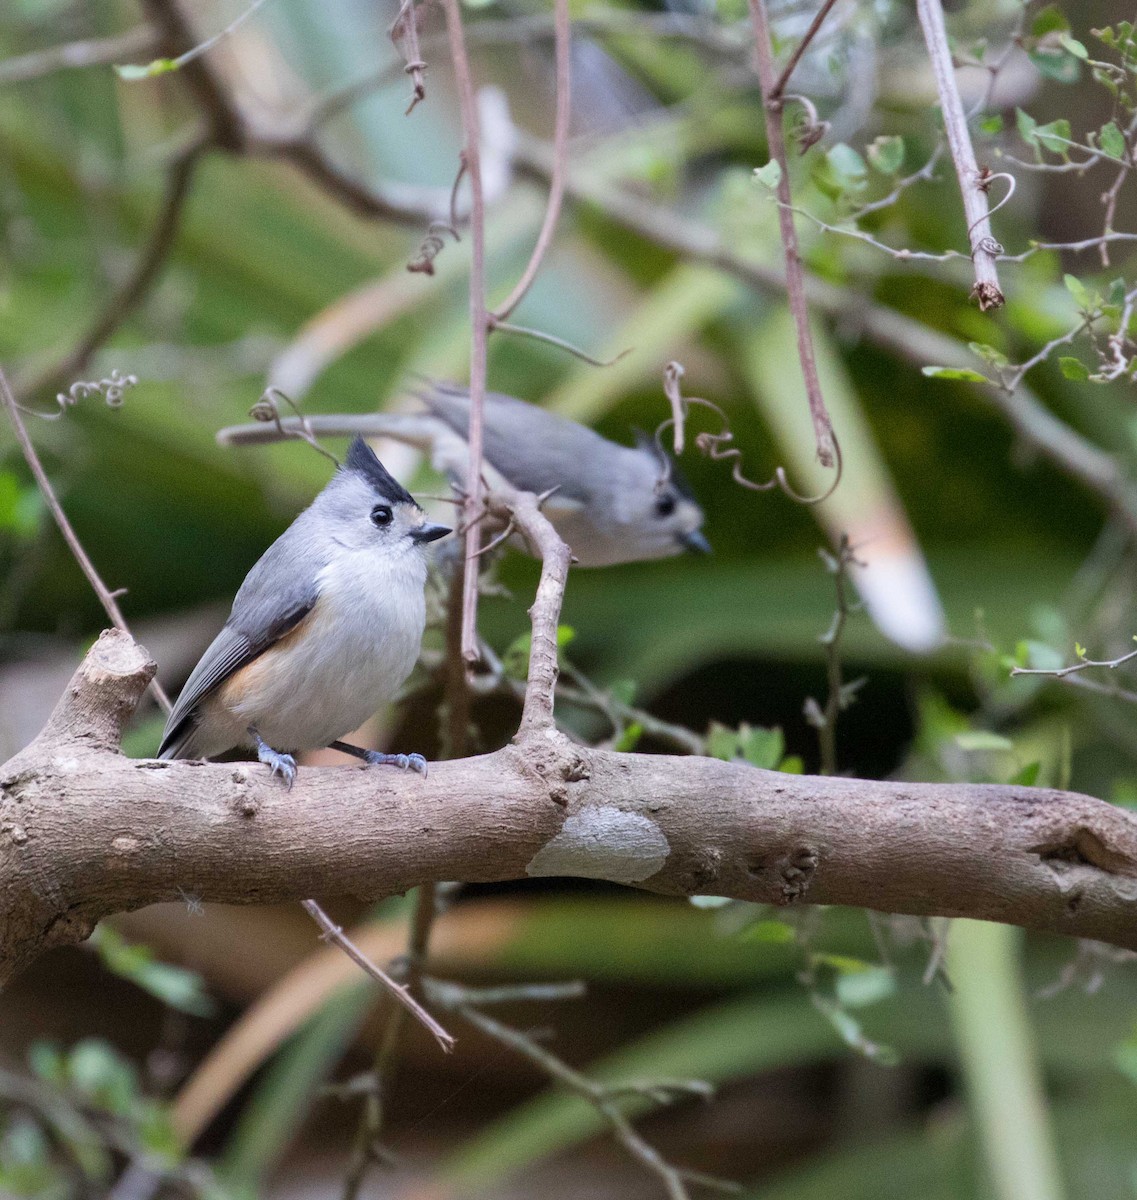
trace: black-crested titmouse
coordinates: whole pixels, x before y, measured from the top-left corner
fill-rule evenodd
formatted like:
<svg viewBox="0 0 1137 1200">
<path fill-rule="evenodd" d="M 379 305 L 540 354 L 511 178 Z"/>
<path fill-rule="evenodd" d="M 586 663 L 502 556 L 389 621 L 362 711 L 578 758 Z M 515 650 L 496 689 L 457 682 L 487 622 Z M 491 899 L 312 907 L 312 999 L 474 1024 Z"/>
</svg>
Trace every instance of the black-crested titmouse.
<svg viewBox="0 0 1137 1200">
<path fill-rule="evenodd" d="M 487 393 L 484 412 L 484 456 L 491 485 L 494 472 L 516 489 L 542 494 L 552 492 L 542 507 L 582 567 L 593 567 L 668 557 L 688 550 L 706 553 L 711 549 L 701 530 L 704 513 L 665 452 L 648 436 L 639 434 L 635 447 L 619 445 L 580 424 L 508 395 Z M 317 435 L 356 434 L 391 437 L 419 447 L 430 455 L 434 466 L 463 485 L 467 463 L 468 389 L 455 385 L 430 382 L 420 392 L 426 413 L 387 412 L 363 415 L 314 415 L 306 418 L 307 427 Z M 281 435 L 273 425 L 255 424 L 223 429 L 218 436 L 224 444 L 253 444 L 277 439 Z M 299 428 L 296 418 L 281 421 L 284 430 Z"/>
<path fill-rule="evenodd" d="M 392 755 L 351 746 L 338 740 L 358 727 L 396 694 L 417 660 L 425 624 L 426 545 L 452 531 L 429 521 L 412 496 L 389 474 L 362 438 L 355 438 L 344 463 L 320 494 L 253 566 L 235 597 L 231 615 L 188 679 L 166 724 L 159 758 L 209 758 L 237 746 L 255 747 L 259 758 L 291 786 L 297 770 L 293 752 L 330 746 L 374 764 L 391 764 L 427 773 L 422 755 Z"/>
</svg>

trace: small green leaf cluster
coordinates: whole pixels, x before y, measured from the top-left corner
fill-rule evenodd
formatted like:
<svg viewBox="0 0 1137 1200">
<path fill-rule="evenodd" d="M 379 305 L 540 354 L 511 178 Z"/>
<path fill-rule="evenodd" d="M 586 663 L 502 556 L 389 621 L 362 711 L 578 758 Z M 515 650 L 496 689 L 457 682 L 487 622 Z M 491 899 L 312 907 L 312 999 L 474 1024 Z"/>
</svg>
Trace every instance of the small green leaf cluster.
<svg viewBox="0 0 1137 1200">
<path fill-rule="evenodd" d="M 129 981 L 171 1007 L 192 1015 L 205 1017 L 214 1014 L 215 1006 L 206 992 L 200 975 L 181 967 L 159 961 L 150 947 L 139 943 L 129 943 L 116 929 L 104 923 L 97 927 L 88 942 L 108 970 Z"/>
<path fill-rule="evenodd" d="M 743 723 L 736 729 L 712 722 L 707 735 L 706 751 L 709 756 L 728 761 L 741 761 L 762 769 L 781 771 L 785 773 L 800 774 L 804 772 L 804 764 L 799 756 L 786 756 L 784 736 L 780 728 L 764 728 Z"/>
</svg>

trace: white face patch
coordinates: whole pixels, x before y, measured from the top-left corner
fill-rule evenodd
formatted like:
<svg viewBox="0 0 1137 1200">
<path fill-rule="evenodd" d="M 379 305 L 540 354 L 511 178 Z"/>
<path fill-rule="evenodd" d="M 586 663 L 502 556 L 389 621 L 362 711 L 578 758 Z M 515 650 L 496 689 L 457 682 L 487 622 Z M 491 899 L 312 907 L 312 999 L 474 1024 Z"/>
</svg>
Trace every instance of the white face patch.
<svg viewBox="0 0 1137 1200">
<path fill-rule="evenodd" d="M 525 869 L 530 876 L 567 876 L 599 879 L 620 883 L 634 883 L 644 881 L 662 868 L 670 851 L 669 843 L 658 824 L 639 814 L 626 812 L 611 806 L 592 806 L 567 818 L 561 830 L 535 855 Z"/>
</svg>

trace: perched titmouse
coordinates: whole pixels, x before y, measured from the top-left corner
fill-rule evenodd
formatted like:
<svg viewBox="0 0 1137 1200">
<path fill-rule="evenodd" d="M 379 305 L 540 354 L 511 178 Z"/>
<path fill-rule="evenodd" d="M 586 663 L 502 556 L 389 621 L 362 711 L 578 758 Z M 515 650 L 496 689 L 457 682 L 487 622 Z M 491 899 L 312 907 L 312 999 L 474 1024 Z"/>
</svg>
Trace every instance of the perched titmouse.
<svg viewBox="0 0 1137 1200">
<path fill-rule="evenodd" d="M 237 746 L 247 746 L 291 787 L 297 768 L 292 752 L 329 746 L 374 764 L 390 764 L 427 773 L 424 757 L 366 750 L 338 741 L 393 698 L 417 660 L 425 624 L 426 545 L 452 531 L 430 522 L 410 494 L 389 474 L 363 439 L 356 437 L 351 444 L 344 464 L 313 502 L 255 563 L 235 597 L 231 615 L 188 679 L 167 722 L 159 752 L 159 758 L 209 758 Z"/>
<path fill-rule="evenodd" d="M 484 414 L 484 454 L 492 489 L 494 472 L 515 488 L 539 494 L 553 491 L 542 508 L 582 566 L 591 567 L 668 557 L 689 550 L 707 553 L 711 548 L 702 532 L 703 512 L 667 455 L 647 435 L 638 435 L 635 448 L 615 444 L 585 426 L 504 394 L 487 393 Z M 307 428 L 316 435 L 361 434 L 393 437 L 429 452 L 434 465 L 461 485 L 465 482 L 469 401 L 467 388 L 430 382 L 419 395 L 428 408 L 426 413 L 380 413 L 364 415 L 316 415 L 306 418 Z M 224 444 L 252 444 L 279 439 L 277 426 L 260 423 L 223 429 L 217 436 Z M 284 419 L 280 424 L 286 432 L 300 427 L 297 419 Z"/>
</svg>

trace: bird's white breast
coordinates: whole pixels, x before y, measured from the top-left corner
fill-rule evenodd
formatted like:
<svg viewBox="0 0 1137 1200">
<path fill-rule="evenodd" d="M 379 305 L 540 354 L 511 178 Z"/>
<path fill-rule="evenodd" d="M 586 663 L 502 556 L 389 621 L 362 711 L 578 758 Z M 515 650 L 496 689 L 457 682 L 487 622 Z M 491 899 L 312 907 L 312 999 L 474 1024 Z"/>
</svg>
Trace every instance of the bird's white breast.
<svg viewBox="0 0 1137 1200">
<path fill-rule="evenodd" d="M 287 635 L 248 668 L 247 687 L 233 715 L 256 727 L 266 742 L 278 749 L 297 750 L 321 747 L 351 732 L 393 698 L 416 663 L 425 624 L 425 562 L 420 552 L 381 556 L 370 551 L 341 551 L 317 578 L 318 602 L 293 635 Z"/>
</svg>

